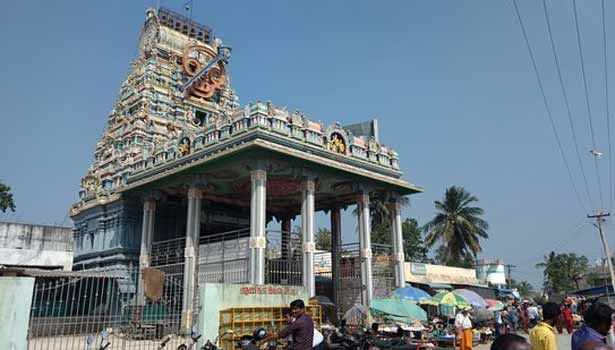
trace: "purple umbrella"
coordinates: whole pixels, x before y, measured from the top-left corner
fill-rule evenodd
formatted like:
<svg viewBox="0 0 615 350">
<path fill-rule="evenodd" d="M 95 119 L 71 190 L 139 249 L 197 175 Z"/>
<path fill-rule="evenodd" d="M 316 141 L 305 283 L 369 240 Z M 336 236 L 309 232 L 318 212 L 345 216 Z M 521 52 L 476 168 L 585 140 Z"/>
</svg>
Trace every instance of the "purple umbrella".
<svg viewBox="0 0 615 350">
<path fill-rule="evenodd" d="M 486 302 L 480 295 L 473 291 L 466 289 L 457 289 L 453 291 L 453 292 L 461 296 L 471 305 L 475 308 L 485 308 L 488 306 Z"/>
</svg>

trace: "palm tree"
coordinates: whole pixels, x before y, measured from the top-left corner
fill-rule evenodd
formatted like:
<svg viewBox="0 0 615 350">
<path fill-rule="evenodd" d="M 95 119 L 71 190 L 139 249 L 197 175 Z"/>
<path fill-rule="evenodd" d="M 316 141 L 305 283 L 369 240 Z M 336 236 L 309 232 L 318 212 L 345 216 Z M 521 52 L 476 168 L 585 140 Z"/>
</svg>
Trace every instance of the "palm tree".
<svg viewBox="0 0 615 350">
<path fill-rule="evenodd" d="M 391 213 L 390 209 L 388 205 L 388 198 L 376 197 L 372 197 L 369 202 L 371 223 L 371 228 L 374 229 L 379 225 L 390 221 Z M 409 201 L 408 197 L 400 197 L 399 200 L 402 207 L 405 207 L 409 205 Z M 358 205 L 353 211 L 353 215 L 358 216 Z"/>
<path fill-rule="evenodd" d="M 423 227 L 423 229 L 426 235 L 425 242 L 428 247 L 432 247 L 439 241 L 443 247 L 444 253 L 445 263 L 456 265 L 460 263 L 470 255 L 476 258 L 476 254 L 482 250 L 479 240 L 481 238 L 488 238 L 487 231 L 489 227 L 488 223 L 480 217 L 485 213 L 483 209 L 479 207 L 469 206 L 473 203 L 478 201 L 477 197 L 473 196 L 462 187 L 453 186 L 446 189 L 443 202 L 435 201 L 435 207 L 438 212 L 434 218 Z"/>
</svg>

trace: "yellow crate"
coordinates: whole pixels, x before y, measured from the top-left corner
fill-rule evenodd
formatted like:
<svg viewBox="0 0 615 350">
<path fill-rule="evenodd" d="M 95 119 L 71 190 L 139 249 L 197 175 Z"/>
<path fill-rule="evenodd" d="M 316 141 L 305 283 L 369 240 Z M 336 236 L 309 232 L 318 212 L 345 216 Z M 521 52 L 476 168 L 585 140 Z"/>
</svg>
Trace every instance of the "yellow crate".
<svg viewBox="0 0 615 350">
<path fill-rule="evenodd" d="M 221 348 L 225 350 L 235 350 L 235 346 L 237 342 L 242 336 L 247 334 L 251 335 L 257 329 L 262 328 L 266 329 L 268 333 L 279 330 L 286 326 L 287 322 L 285 315 L 290 311 L 289 308 L 285 307 L 241 307 L 225 309 L 220 311 L 220 319 L 219 334 L 223 334 L 226 330 L 233 329 L 233 336 L 227 336 L 220 341 Z M 320 305 L 306 305 L 306 312 L 312 317 L 315 327 L 320 329 L 322 325 L 322 311 Z"/>
</svg>

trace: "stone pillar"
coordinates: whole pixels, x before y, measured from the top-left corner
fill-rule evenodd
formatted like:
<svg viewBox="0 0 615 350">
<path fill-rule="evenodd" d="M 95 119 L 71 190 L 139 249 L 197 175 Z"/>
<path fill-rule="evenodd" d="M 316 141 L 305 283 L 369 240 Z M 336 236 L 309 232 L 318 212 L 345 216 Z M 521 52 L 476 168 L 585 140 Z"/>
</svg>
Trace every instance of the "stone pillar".
<svg viewBox="0 0 615 350">
<path fill-rule="evenodd" d="M 405 267 L 404 248 L 401 213 L 401 204 L 398 197 L 390 206 L 391 216 L 392 239 L 393 247 L 393 256 L 395 264 L 395 272 L 396 288 L 405 287 Z"/>
<path fill-rule="evenodd" d="M 292 246 L 291 233 L 292 229 L 291 224 L 291 220 L 290 216 L 288 217 L 283 217 L 281 223 L 281 249 L 282 249 L 281 253 L 282 259 L 287 260 L 291 258 L 291 250 Z"/>
<path fill-rule="evenodd" d="M 265 260 L 266 238 L 266 180 L 267 174 L 265 170 L 261 169 L 256 169 L 251 171 L 251 201 L 250 224 L 250 284 L 265 284 Z"/>
<path fill-rule="evenodd" d="M 361 264 L 361 271 L 363 294 L 363 302 L 367 307 L 371 303 L 373 291 L 372 274 L 372 261 L 371 238 L 371 223 L 369 203 L 369 194 L 366 192 L 362 192 L 358 198 L 358 210 L 360 250 Z"/>
<path fill-rule="evenodd" d="M 340 259 L 341 237 L 341 212 L 340 208 L 335 208 L 331 210 L 331 255 L 332 269 L 333 295 L 333 301 L 336 306 L 336 317 L 338 317 L 341 291 Z"/>
<path fill-rule="evenodd" d="M 314 236 L 314 223 L 315 201 L 315 183 L 314 179 L 309 178 L 305 180 L 303 191 L 301 221 L 303 248 L 303 283 L 309 293 L 310 298 L 315 295 L 314 253 L 315 249 Z"/>
<path fill-rule="evenodd" d="M 193 186 L 188 189 L 188 207 L 186 233 L 184 276 L 182 315 L 182 328 L 186 334 L 190 333 L 193 322 L 195 294 L 198 278 L 197 274 L 198 254 L 200 234 L 200 220 L 202 193 L 199 188 Z"/>
<path fill-rule="evenodd" d="M 139 261 L 139 279 L 137 285 L 138 286 L 137 293 L 137 305 L 145 305 L 143 273 L 143 269 L 150 267 L 150 260 L 151 246 L 153 239 L 155 218 L 156 202 L 155 198 L 149 197 L 144 200 L 143 209 L 142 232 Z"/>
</svg>

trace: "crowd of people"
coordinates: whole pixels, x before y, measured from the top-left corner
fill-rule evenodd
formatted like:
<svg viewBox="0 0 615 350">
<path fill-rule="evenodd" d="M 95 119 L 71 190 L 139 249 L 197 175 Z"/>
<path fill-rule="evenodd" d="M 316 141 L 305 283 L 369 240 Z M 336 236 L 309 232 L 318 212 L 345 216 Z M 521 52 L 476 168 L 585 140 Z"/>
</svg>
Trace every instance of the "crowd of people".
<svg viewBox="0 0 615 350">
<path fill-rule="evenodd" d="M 565 331 L 571 335 L 571 350 L 602 350 L 613 349 L 613 308 L 602 302 L 586 302 L 573 305 L 568 300 L 562 305 L 550 302 L 540 306 L 513 306 L 502 310 L 496 317 L 496 338 L 491 346 L 491 350 L 558 350 L 557 333 L 561 334 Z M 578 329 L 574 331 L 575 315 L 579 315 L 583 321 Z M 529 334 L 529 341 L 516 332 L 523 331 Z M 463 345 L 463 335 L 460 350 L 468 350 Z M 518 328 L 518 322 L 521 322 L 521 329 Z"/>
<path fill-rule="evenodd" d="M 557 334 L 565 331 L 571 335 L 570 346 L 572 350 L 612 350 L 614 341 L 612 335 L 614 330 L 613 319 L 615 310 L 605 303 L 595 301 L 573 306 L 568 301 L 561 305 L 551 302 L 540 305 L 528 303 L 512 304 L 497 312 L 495 319 L 495 337 L 490 350 L 558 350 Z M 297 300 L 291 302 L 288 326 L 269 335 L 263 342 L 280 338 L 293 337 L 289 350 L 323 350 L 325 342 L 322 334 L 314 329 L 314 324 L 310 316 L 306 313 L 303 301 Z M 473 317 L 469 308 L 462 310 L 456 315 L 453 326 L 456 333 L 457 342 L 460 350 L 472 350 L 474 342 L 473 336 Z M 383 335 L 378 323 L 373 323 L 368 333 L 375 338 Z M 400 328 L 396 328 L 399 338 L 404 339 L 407 334 Z M 583 319 L 575 331 L 575 315 Z M 420 341 L 424 337 L 419 337 L 419 346 L 424 343 Z M 527 338 L 521 335 L 527 333 Z"/>
</svg>

